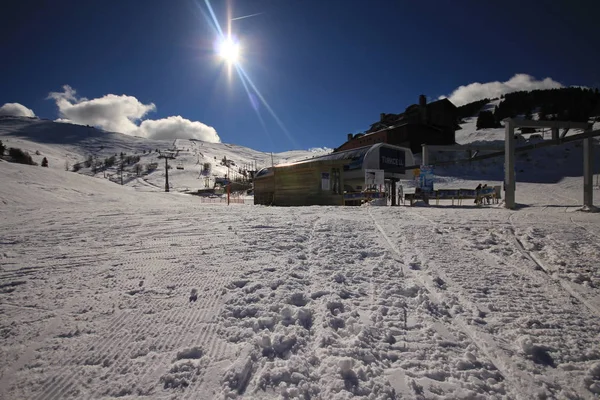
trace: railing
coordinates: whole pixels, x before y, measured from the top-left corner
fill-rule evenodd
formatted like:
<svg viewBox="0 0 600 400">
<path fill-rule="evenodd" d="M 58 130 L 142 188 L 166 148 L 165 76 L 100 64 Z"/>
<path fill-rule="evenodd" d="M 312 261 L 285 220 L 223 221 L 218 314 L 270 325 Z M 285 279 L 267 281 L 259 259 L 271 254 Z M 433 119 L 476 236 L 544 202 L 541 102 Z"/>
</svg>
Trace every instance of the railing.
<svg viewBox="0 0 600 400">
<path fill-rule="evenodd" d="M 202 203 L 207 204 L 228 204 L 227 196 L 219 197 L 213 197 L 197 196 L 198 200 Z M 245 204 L 250 205 L 254 204 L 254 198 L 238 197 L 230 197 L 229 204 Z"/>
</svg>

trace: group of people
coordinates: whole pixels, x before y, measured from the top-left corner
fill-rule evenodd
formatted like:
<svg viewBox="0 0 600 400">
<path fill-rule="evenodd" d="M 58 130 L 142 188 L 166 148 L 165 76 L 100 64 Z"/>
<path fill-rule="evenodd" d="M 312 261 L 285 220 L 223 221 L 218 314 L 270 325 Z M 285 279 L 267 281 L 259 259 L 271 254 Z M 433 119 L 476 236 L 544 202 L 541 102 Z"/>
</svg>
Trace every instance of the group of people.
<svg viewBox="0 0 600 400">
<path fill-rule="evenodd" d="M 481 194 L 483 190 L 488 188 L 487 183 L 482 186 L 481 182 L 475 189 L 476 193 L 476 198 L 474 202 L 474 204 L 481 205 L 484 201 L 488 204 L 490 204 L 490 197 L 488 196 L 482 196 Z"/>
</svg>

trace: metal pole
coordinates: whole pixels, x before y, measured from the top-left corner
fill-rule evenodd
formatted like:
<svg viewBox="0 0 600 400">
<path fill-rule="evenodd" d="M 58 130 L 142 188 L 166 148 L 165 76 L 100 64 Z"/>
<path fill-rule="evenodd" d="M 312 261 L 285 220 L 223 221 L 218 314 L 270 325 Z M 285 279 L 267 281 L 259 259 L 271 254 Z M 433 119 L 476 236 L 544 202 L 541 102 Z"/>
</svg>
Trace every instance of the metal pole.
<svg viewBox="0 0 600 400">
<path fill-rule="evenodd" d="M 512 119 L 505 119 L 505 157 L 504 172 L 505 208 L 514 209 L 515 205 L 515 150 L 514 129 L 514 125 Z"/>
<path fill-rule="evenodd" d="M 165 184 L 165 192 L 169 192 L 168 174 L 168 159 L 169 158 L 165 157 L 165 179 L 166 177 Z"/>
<path fill-rule="evenodd" d="M 428 145 L 426 144 L 422 144 L 422 165 L 429 165 L 429 152 Z"/>
<path fill-rule="evenodd" d="M 552 140 L 557 143 L 558 143 L 559 139 L 559 128 L 557 127 L 553 127 L 551 128 L 552 136 Z"/>
<path fill-rule="evenodd" d="M 587 138 L 583 140 L 584 180 L 584 187 L 583 200 L 584 206 L 589 207 L 593 207 L 593 138 Z"/>
</svg>

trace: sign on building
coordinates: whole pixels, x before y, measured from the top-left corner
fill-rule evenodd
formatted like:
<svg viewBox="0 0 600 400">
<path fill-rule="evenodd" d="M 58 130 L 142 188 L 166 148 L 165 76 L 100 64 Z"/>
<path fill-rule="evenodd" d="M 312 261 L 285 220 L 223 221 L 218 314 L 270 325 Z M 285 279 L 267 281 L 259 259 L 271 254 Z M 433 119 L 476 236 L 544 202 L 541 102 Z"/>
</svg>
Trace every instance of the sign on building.
<svg viewBox="0 0 600 400">
<path fill-rule="evenodd" d="M 434 187 L 433 176 L 433 166 L 429 165 L 423 165 L 420 167 L 419 182 L 419 187 L 424 191 L 433 192 Z"/>
<path fill-rule="evenodd" d="M 401 173 L 405 173 L 405 154 L 404 150 L 386 147 L 381 147 L 379 150 L 380 163 L 379 164 L 380 169 L 392 172 Z"/>
<path fill-rule="evenodd" d="M 378 169 L 365 169 L 365 188 L 377 187 L 385 184 L 384 170 Z"/>
<path fill-rule="evenodd" d="M 330 190 L 330 173 L 322 172 L 321 175 L 321 188 L 326 191 Z"/>
</svg>

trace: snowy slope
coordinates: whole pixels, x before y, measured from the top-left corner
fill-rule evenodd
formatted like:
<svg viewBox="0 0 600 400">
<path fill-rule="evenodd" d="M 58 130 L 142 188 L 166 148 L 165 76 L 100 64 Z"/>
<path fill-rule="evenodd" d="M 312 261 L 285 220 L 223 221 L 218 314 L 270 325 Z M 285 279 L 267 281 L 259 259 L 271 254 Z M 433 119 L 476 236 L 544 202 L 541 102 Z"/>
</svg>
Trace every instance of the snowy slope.
<svg viewBox="0 0 600 400">
<path fill-rule="evenodd" d="M 69 172 L 0 162 L 0 208 L 3 218 L 0 247 L 0 399 L 225 399 L 325 398 L 329 399 L 454 398 L 530 399 L 535 398 L 593 398 L 600 390 L 600 275 L 596 264 L 600 256 L 600 215 L 574 212 L 581 199 L 571 197 L 571 177 L 557 185 L 523 184 L 518 195 L 529 207 L 514 211 L 493 207 L 347 207 L 281 208 L 200 204 L 195 197 L 130 188 Z"/>
<path fill-rule="evenodd" d="M 154 150 L 180 149 L 178 159 L 171 162 L 173 168 L 170 172 L 170 184 L 175 191 L 179 190 L 204 188 L 204 180 L 199 178 L 203 163 L 208 162 L 212 164 L 211 186 L 214 182 L 214 177 L 224 177 L 227 173 L 231 176 L 239 172 L 239 167 L 256 165 L 258 168 L 296 160 L 304 159 L 323 154 L 328 150 L 319 149 L 314 151 L 301 150 L 270 154 L 231 144 L 219 143 L 210 143 L 194 140 L 179 139 L 174 141 L 153 140 L 116 133 L 103 131 L 90 127 L 60 123 L 34 118 L 12 117 L 0 117 L 0 138 L 6 147 L 17 147 L 29 152 L 38 165 L 45 156 L 48 160 L 50 168 L 57 170 L 65 170 L 65 162 L 69 163 L 71 169 L 74 163 L 82 162 L 91 155 L 101 160 L 122 152 L 128 155 L 139 155 L 141 165 L 159 163 L 159 168 L 143 178 L 151 184 L 164 189 L 164 161 L 158 159 L 159 154 Z M 124 180 L 139 187 L 139 181 L 133 177 L 133 167 L 127 167 L 130 177 Z M 95 175 L 102 178 L 118 173 L 115 166 L 104 173 L 100 172 Z M 224 156 L 236 165 L 229 169 L 220 163 Z M 90 168 L 79 171 L 91 175 Z M 176 166 L 182 166 L 184 170 L 178 170 Z"/>
<path fill-rule="evenodd" d="M 49 157 L 51 169 L 0 162 L 0 316 L 0 399 L 289 399 L 395 399 L 468 399 L 597 398 L 600 394 L 600 214 L 576 212 L 582 203 L 581 176 L 565 176 L 549 185 L 543 171 L 554 179 L 559 168 L 533 153 L 519 165 L 533 166 L 536 160 L 551 166 L 531 170 L 532 180 L 517 183 L 518 210 L 507 210 L 498 205 L 421 207 L 272 207 L 200 203 L 197 197 L 159 191 L 163 181 L 160 170 L 122 187 L 103 178 L 63 171 L 64 160 L 82 160 L 94 150 L 104 157 L 124 150 L 128 154 L 156 148 L 178 147 L 183 170 L 169 170 L 178 190 L 197 181 L 198 161 L 228 158 L 238 164 L 259 159 L 269 164 L 271 155 L 238 146 L 187 141 L 159 142 L 38 120 L 0 119 L 0 138 L 7 144 Z M 438 186 L 474 188 L 481 180 L 491 183 L 501 164 L 485 163 L 438 170 Z M 308 151 L 275 154 L 277 162 L 307 156 Z M 157 154 L 142 155 L 144 162 L 156 161 Z M 600 191 L 595 192 L 595 204 L 600 207 Z M 568 156 L 562 163 L 581 164 Z M 216 165 L 217 173 L 225 173 L 225 166 Z"/>
<path fill-rule="evenodd" d="M 517 182 L 556 183 L 567 177 L 579 177 L 583 176 L 582 142 L 578 141 L 558 146 L 554 146 L 517 153 L 516 166 Z M 502 182 L 504 178 L 504 156 L 496 158 L 435 168 L 439 184 L 448 181 L 453 177 L 498 183 Z M 465 145 L 494 147 L 502 151 L 504 147 L 505 131 L 504 127 L 476 130 L 477 115 L 465 119 L 465 123 L 461 124 L 461 130 L 456 131 L 456 142 L 460 145 Z M 468 158 L 468 152 L 431 152 L 432 163 L 453 160 L 463 160 Z M 539 139 L 532 139 L 530 134 L 524 134 L 516 141 L 516 147 L 543 142 Z M 594 149 L 596 162 L 594 166 L 594 172 L 600 175 L 600 145 L 596 145 Z M 502 100 L 494 100 L 484 106 L 481 110 L 492 110 Z M 536 132 L 546 140 L 551 139 L 551 133 L 549 129 Z M 578 130 L 571 130 L 567 133 L 568 137 L 582 132 Z M 593 129 L 600 129 L 600 123 L 595 123 Z M 478 155 L 484 155 L 491 152 L 481 151 Z M 600 144 L 597 138 L 596 143 Z"/>
<path fill-rule="evenodd" d="M 50 204 L 57 202 L 73 203 L 84 202 L 90 200 L 112 202 L 134 202 L 138 195 L 133 189 L 119 186 L 115 189 L 115 184 L 103 179 L 94 179 L 83 175 L 66 172 L 59 169 L 43 168 L 36 166 L 23 165 L 0 161 L 2 176 L 2 183 L 0 187 L 0 210 L 7 212 L 16 208 L 37 208 L 46 201 Z"/>
</svg>

